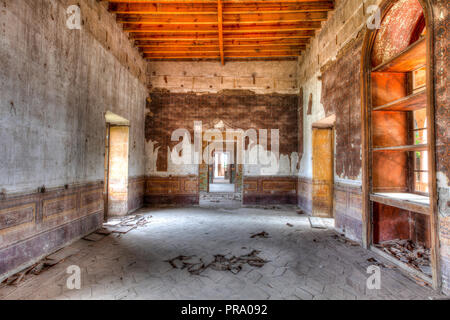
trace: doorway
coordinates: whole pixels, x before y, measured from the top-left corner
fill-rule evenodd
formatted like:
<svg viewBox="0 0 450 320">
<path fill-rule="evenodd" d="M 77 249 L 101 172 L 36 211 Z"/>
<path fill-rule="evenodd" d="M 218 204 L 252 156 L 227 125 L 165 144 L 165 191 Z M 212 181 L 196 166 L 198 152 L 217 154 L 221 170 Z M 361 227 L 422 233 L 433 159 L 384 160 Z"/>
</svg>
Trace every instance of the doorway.
<svg viewBox="0 0 450 320">
<path fill-rule="evenodd" d="M 209 189 L 211 193 L 234 193 L 235 189 L 233 163 L 230 152 L 215 152 L 214 157 L 214 163 L 211 167 L 211 176 Z"/>
<path fill-rule="evenodd" d="M 334 126 L 315 124 L 313 127 L 313 185 L 312 208 L 312 214 L 314 217 L 329 218 L 333 218 L 333 197 L 334 175 Z"/>
<path fill-rule="evenodd" d="M 107 123 L 106 130 L 105 174 L 105 221 L 108 217 L 119 216 L 125 216 L 128 212 L 128 184 L 129 150 L 129 128 L 127 120 L 111 113 L 107 113 L 106 118 Z"/>
</svg>

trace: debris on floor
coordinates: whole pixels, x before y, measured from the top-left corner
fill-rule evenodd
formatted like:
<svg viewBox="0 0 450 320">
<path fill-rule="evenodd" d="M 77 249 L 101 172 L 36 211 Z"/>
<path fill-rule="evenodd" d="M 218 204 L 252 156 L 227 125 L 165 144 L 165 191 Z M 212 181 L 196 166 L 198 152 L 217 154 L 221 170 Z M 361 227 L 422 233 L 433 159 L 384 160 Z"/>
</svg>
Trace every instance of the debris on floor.
<svg viewBox="0 0 450 320">
<path fill-rule="evenodd" d="M 2 282 L 2 284 L 7 285 L 19 285 L 23 281 L 28 278 L 32 276 L 36 276 L 58 264 L 62 262 L 79 252 L 80 250 L 68 247 L 60 250 L 48 256 L 42 260 L 23 270 L 9 277 Z"/>
<path fill-rule="evenodd" d="M 104 228 L 108 231 L 112 233 L 119 234 L 119 235 L 126 234 L 135 229 L 147 225 L 152 217 L 153 216 L 146 216 L 138 214 L 136 215 L 132 215 L 119 218 L 110 219 L 109 221 L 103 224 Z"/>
<path fill-rule="evenodd" d="M 294 225 L 290 223 L 285 224 L 289 227 L 294 227 Z"/>
<path fill-rule="evenodd" d="M 278 206 L 273 206 L 269 207 L 266 207 L 265 210 L 281 210 L 282 208 Z"/>
<path fill-rule="evenodd" d="M 250 238 L 254 239 L 255 238 L 270 238 L 269 234 L 266 232 L 265 231 L 255 234 L 253 234 Z"/>
<path fill-rule="evenodd" d="M 296 211 L 298 215 L 305 215 L 306 213 L 302 210 L 298 210 Z"/>
<path fill-rule="evenodd" d="M 419 285 L 423 287 L 428 287 L 429 285 L 428 283 L 421 279 L 413 275 L 411 275 L 411 276 L 414 281 L 415 282 Z"/>
<path fill-rule="evenodd" d="M 393 269 L 397 267 L 395 266 L 390 264 L 386 264 L 379 262 L 379 261 L 372 257 L 372 258 L 367 259 L 367 262 L 369 262 L 373 265 L 379 266 L 380 267 L 388 269 Z"/>
<path fill-rule="evenodd" d="M 102 228 L 96 231 L 97 235 L 98 234 L 107 236 L 111 234 L 111 231 L 107 230 L 109 229 Z"/>
<path fill-rule="evenodd" d="M 335 234 L 337 235 L 333 235 L 332 237 L 339 242 L 347 244 L 351 246 L 360 246 L 359 242 L 353 241 L 347 238 L 342 234 Z"/>
<path fill-rule="evenodd" d="M 185 256 L 181 255 L 173 259 L 166 261 L 175 269 L 185 269 L 193 275 L 199 275 L 209 268 L 218 271 L 229 271 L 234 274 L 238 274 L 242 270 L 243 266 L 247 264 L 253 267 L 260 268 L 269 262 L 257 256 L 262 252 L 255 250 L 250 253 L 238 257 L 230 255 L 215 255 L 213 259 L 203 258 L 199 258 L 195 256 Z"/>
<path fill-rule="evenodd" d="M 104 235 L 98 234 L 94 232 L 94 233 L 91 234 L 83 238 L 83 240 L 89 241 L 92 242 L 96 242 L 101 240 L 106 236 Z"/>
<path fill-rule="evenodd" d="M 310 221 L 311 228 L 318 229 L 327 229 L 327 227 L 326 225 L 322 219 L 317 217 L 309 217 L 309 221 Z"/>
<path fill-rule="evenodd" d="M 397 259 L 411 267 L 429 276 L 433 275 L 432 274 L 431 270 L 430 253 L 430 249 L 426 248 L 422 245 L 414 242 L 410 240 L 392 240 L 390 241 L 386 241 L 375 246 L 387 253 L 393 256 Z"/>
<path fill-rule="evenodd" d="M 92 242 L 97 242 L 110 235 L 111 233 L 112 232 L 105 228 L 102 228 L 92 233 L 87 236 L 83 237 L 83 241 L 84 240 Z"/>
</svg>

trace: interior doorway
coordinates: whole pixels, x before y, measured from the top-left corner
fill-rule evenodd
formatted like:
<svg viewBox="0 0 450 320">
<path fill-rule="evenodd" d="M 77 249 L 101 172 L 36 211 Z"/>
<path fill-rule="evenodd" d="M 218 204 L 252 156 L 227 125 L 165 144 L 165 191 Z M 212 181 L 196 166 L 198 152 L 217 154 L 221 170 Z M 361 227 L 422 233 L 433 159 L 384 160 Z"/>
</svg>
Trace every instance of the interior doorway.
<svg viewBox="0 0 450 320">
<path fill-rule="evenodd" d="M 106 118 L 107 123 L 106 128 L 106 141 L 105 164 L 105 221 L 108 217 L 117 216 L 125 216 L 128 212 L 128 184 L 129 150 L 129 129 L 128 120 L 125 119 L 111 113 L 107 113 Z"/>
<path fill-rule="evenodd" d="M 214 152 L 214 162 L 211 168 L 210 173 L 210 184 L 209 188 L 210 192 L 231 193 L 235 193 L 234 168 L 232 158 L 232 154 L 229 152 Z"/>
<path fill-rule="evenodd" d="M 334 175 L 334 126 L 315 124 L 313 127 L 313 185 L 312 208 L 312 215 L 316 217 L 329 218 L 333 218 L 333 197 Z"/>
</svg>

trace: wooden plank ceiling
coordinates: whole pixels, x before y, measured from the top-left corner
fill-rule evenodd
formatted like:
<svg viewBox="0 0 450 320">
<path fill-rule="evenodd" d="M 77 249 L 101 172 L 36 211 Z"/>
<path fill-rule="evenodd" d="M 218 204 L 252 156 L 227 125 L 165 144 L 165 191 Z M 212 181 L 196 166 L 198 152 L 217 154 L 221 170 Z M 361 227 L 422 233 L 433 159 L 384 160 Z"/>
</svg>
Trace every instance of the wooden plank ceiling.
<svg viewBox="0 0 450 320">
<path fill-rule="evenodd" d="M 313 0 L 205 0 L 106 0 L 109 4 L 109 11 L 115 14 L 118 23 L 122 24 L 124 30 L 140 49 L 145 58 L 151 60 L 190 60 L 194 59 L 219 60 L 223 63 L 227 60 L 244 59 L 285 59 L 299 56 L 321 25 L 328 17 L 328 12 L 334 9 L 334 1 Z"/>
</svg>

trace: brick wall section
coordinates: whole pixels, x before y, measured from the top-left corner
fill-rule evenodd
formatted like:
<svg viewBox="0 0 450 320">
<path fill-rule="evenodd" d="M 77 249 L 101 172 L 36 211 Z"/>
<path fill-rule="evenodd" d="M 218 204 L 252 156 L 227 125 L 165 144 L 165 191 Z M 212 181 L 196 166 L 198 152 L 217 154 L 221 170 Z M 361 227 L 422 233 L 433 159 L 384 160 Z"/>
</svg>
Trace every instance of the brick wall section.
<svg viewBox="0 0 450 320">
<path fill-rule="evenodd" d="M 189 130 L 193 139 L 193 129 L 194 121 L 202 121 L 205 130 L 214 128 L 215 124 L 221 120 L 237 129 L 280 129 L 280 153 L 287 155 L 298 151 L 297 121 L 298 95 L 267 94 L 261 95 L 245 91 L 229 91 L 223 93 L 198 95 L 193 93 L 187 94 L 181 93 L 155 92 L 151 94 L 151 103 L 146 118 L 146 126 L 145 135 L 146 139 L 158 142 L 162 150 L 167 150 L 168 145 L 172 148 L 179 143 L 170 141 L 173 131 L 180 128 L 185 128 Z M 157 167 L 158 171 L 167 171 L 167 152 L 161 151 L 158 156 Z M 268 144 L 270 150 L 270 134 Z"/>
</svg>

